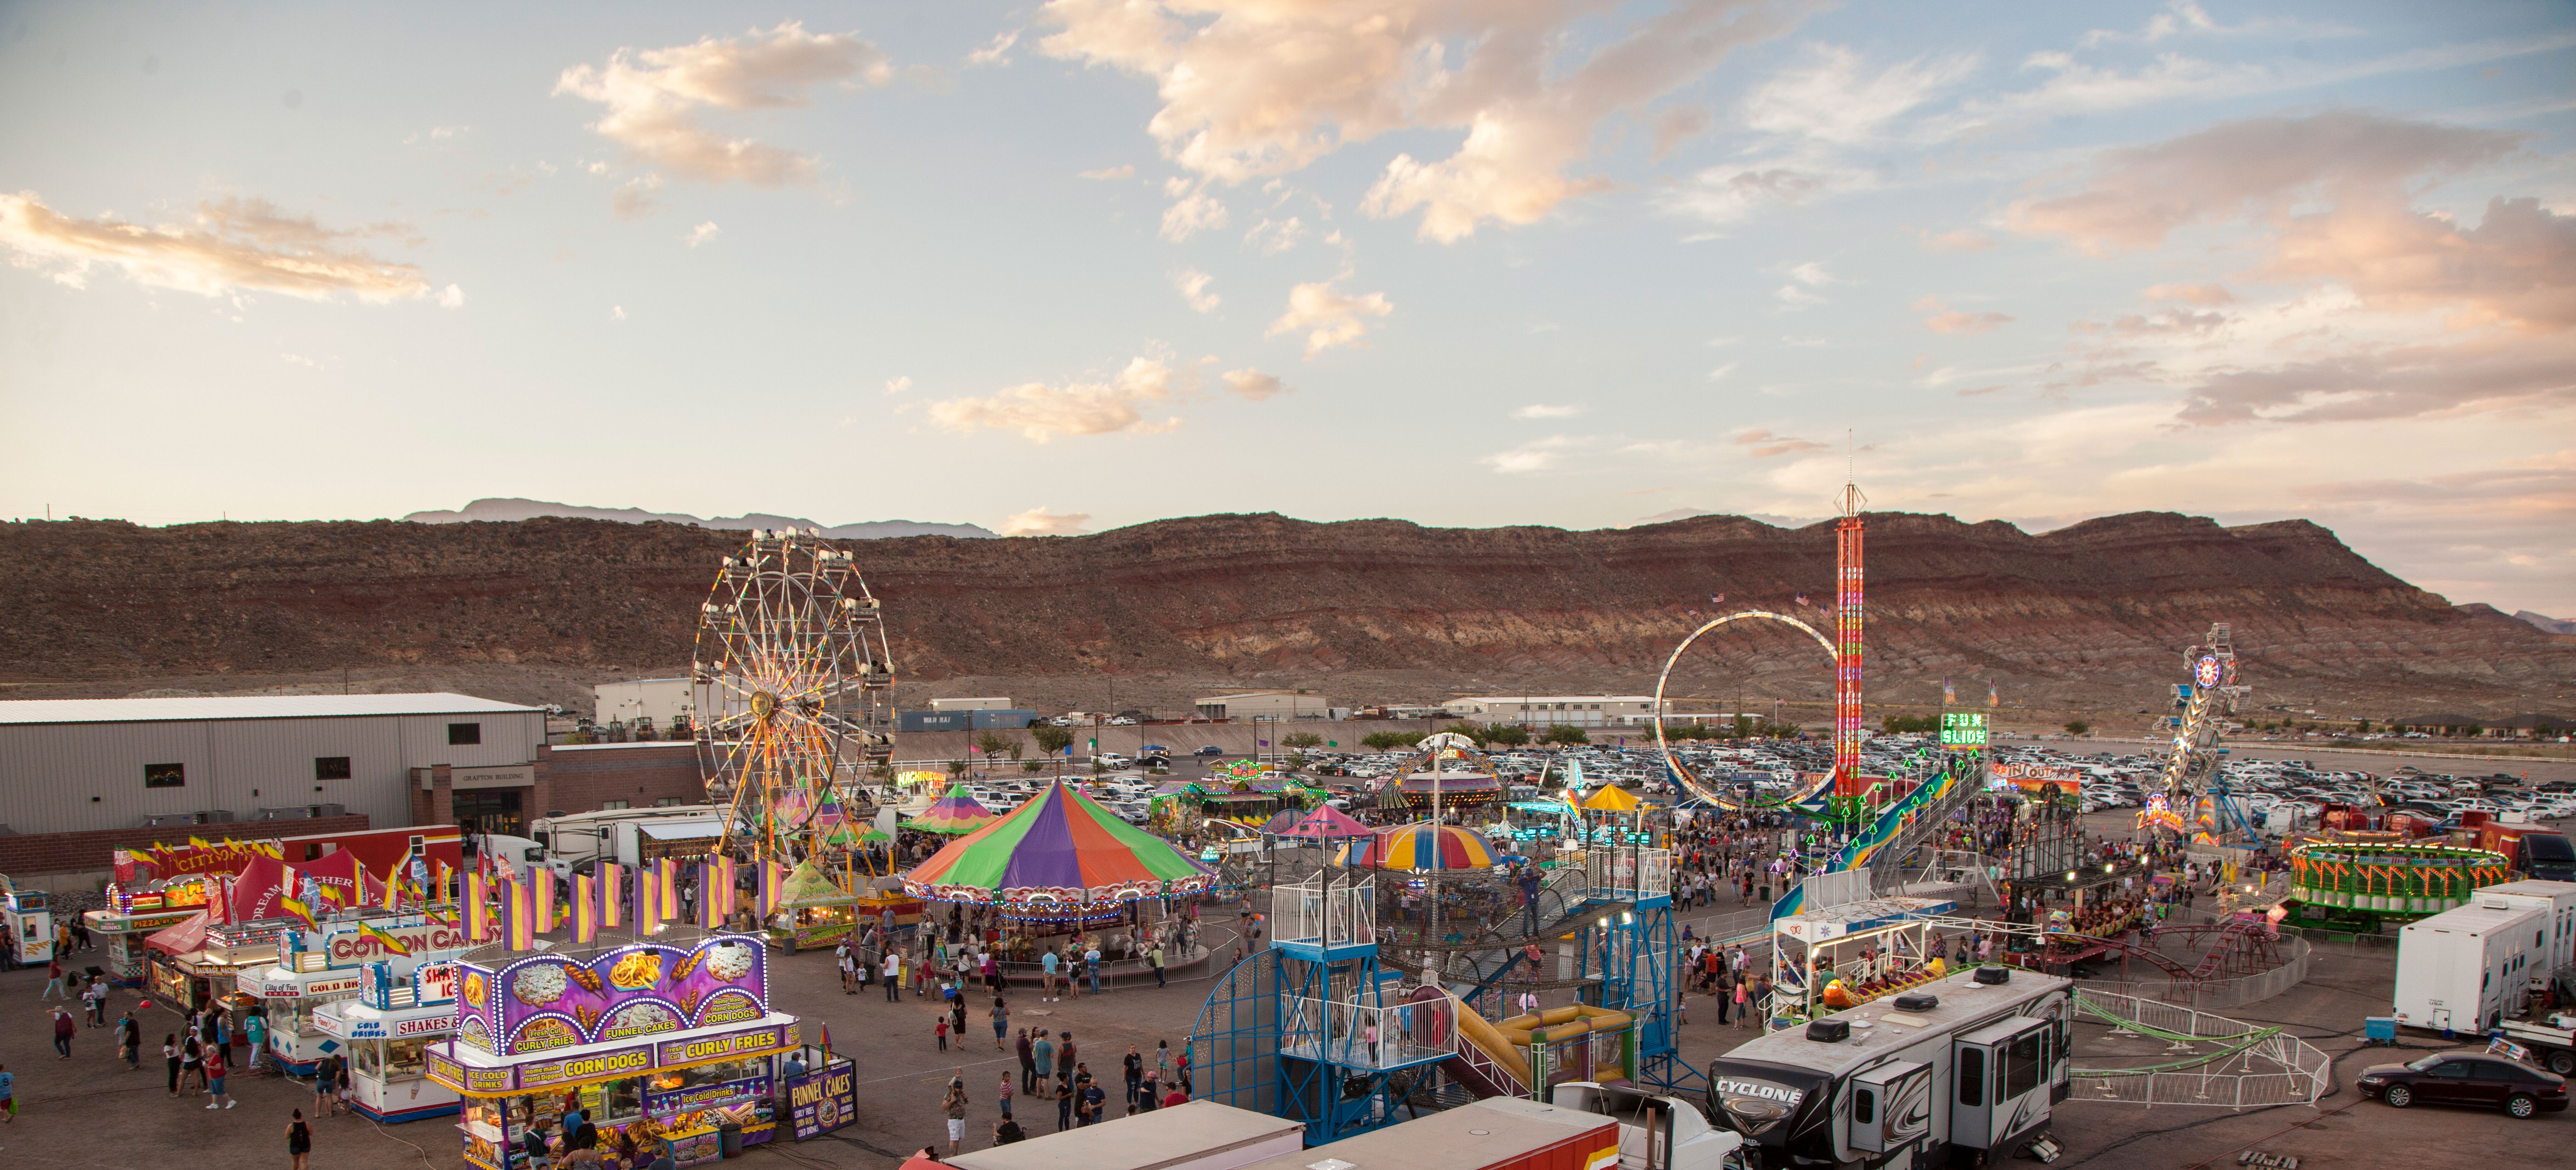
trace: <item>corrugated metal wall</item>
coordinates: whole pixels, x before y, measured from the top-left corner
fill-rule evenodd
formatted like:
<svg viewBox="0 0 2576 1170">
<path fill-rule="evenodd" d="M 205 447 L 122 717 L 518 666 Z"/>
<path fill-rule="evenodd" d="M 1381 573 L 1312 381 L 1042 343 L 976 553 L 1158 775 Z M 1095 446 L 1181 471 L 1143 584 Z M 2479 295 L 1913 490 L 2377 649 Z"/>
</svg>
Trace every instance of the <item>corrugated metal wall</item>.
<svg viewBox="0 0 2576 1170">
<path fill-rule="evenodd" d="M 481 766 L 532 763 L 544 738 L 543 713 L 484 712 L 465 714 L 26 725 L 0 725 L 0 821 L 21 834 L 128 828 L 145 816 L 225 809 L 247 819 L 259 808 L 335 802 L 385 828 L 410 824 L 410 768 L 438 765 Z M 145 788 L 143 778 L 147 764 L 184 764 L 184 787 Z M 350 756 L 351 779 L 316 781 L 316 758 Z M 447 724 L 474 721 L 482 725 L 482 744 L 449 746 Z"/>
</svg>

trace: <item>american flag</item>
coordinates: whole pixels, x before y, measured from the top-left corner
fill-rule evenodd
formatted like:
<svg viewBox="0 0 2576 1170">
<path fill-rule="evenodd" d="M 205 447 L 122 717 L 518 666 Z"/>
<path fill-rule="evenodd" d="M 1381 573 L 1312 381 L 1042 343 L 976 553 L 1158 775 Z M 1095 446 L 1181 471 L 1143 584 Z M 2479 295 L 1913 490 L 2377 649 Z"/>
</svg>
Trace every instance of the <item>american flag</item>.
<svg viewBox="0 0 2576 1170">
<path fill-rule="evenodd" d="M 1802 607 L 1810 607 L 1810 602 L 1807 594 L 1802 592 L 1795 595 L 1794 603 Z"/>
<path fill-rule="evenodd" d="M 1725 593 L 1711 594 L 1710 601 L 1712 605 L 1722 604 L 1725 600 Z"/>
<path fill-rule="evenodd" d="M 1694 617 L 1699 615 L 1699 611 L 1693 607 L 1685 610 L 1687 616 L 1692 616 Z"/>
</svg>

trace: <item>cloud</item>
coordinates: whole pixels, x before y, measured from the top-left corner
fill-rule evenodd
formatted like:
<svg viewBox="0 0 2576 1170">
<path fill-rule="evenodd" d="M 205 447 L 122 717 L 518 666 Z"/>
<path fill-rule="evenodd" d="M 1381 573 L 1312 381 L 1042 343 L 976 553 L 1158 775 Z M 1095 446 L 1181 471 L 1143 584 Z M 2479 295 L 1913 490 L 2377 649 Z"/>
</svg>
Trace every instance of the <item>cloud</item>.
<svg viewBox="0 0 2576 1170">
<path fill-rule="evenodd" d="M 1801 283 L 1814 287 L 1819 287 L 1842 282 L 1830 273 L 1822 262 L 1810 261 L 1795 266 L 1787 271 L 1790 276 Z"/>
<path fill-rule="evenodd" d="M 2225 286 L 2213 284 L 2159 284 L 2143 290 L 2147 299 L 2179 301 L 2191 304 L 2211 306 L 2233 303 L 2236 298 Z"/>
<path fill-rule="evenodd" d="M 1692 507 L 1680 507 L 1637 518 L 1630 524 L 1641 525 L 1662 523 L 1715 514 L 1709 510 Z"/>
<path fill-rule="evenodd" d="M 1145 423 L 1138 407 L 1174 398 L 1174 369 L 1165 358 L 1138 356 L 1111 378 L 1095 382 L 1070 382 L 1059 387 L 1035 382 L 1007 388 L 987 398 L 960 398 L 929 403 L 927 411 L 935 426 L 960 434 L 985 429 L 1015 431 L 1032 442 L 1044 443 L 1061 436 L 1096 435 L 1123 432 L 1156 433 L 1179 425 L 1177 417 L 1154 425 Z"/>
<path fill-rule="evenodd" d="M 2531 331 L 2576 326 L 2576 217 L 2560 215 L 2531 198 L 2490 200 L 2478 228 L 2465 228 L 2445 215 L 2408 207 L 2410 196 L 2426 179 L 2453 175 L 2505 159 L 2523 140 L 2515 134 L 2399 120 L 2366 113 L 2336 112 L 2301 118 L 2271 118 L 2232 122 L 2151 146 L 2107 152 L 2082 190 L 2059 198 L 2027 200 L 2012 209 L 2013 225 L 2024 232 L 2066 236 L 2082 251 L 2098 255 L 2157 246 L 2188 225 L 2243 222 L 2267 230 L 2268 255 L 2249 276 L 2276 283 L 2332 282 L 2349 288 L 2369 307 L 2390 310 L 2456 306 L 2459 327 L 2503 321 Z"/>
<path fill-rule="evenodd" d="M 1346 273 L 1324 282 L 1299 284 L 1291 288 L 1287 310 L 1268 327 L 1264 336 L 1273 337 L 1302 330 L 1308 331 L 1304 356 L 1309 359 L 1330 348 L 1357 344 L 1370 327 L 1365 318 L 1382 318 L 1392 313 L 1393 307 L 1382 292 L 1346 296 L 1333 287 L 1350 274 Z"/>
<path fill-rule="evenodd" d="M 2190 391 L 2177 420 L 2188 424 L 2215 425 L 2260 421 L 2305 423 L 2457 415 L 2511 408 L 2576 404 L 2576 341 L 2563 334 L 2548 337 L 2481 336 L 2456 344 L 2412 345 L 2370 349 L 2272 368 L 2220 372 L 2201 379 Z"/>
<path fill-rule="evenodd" d="M 1924 321 L 1925 326 L 1935 332 L 1954 335 L 1972 335 L 1987 332 L 2013 321 L 2013 317 L 1997 312 L 1985 312 L 1977 313 L 1949 310 L 1940 298 L 1926 295 L 1913 305 L 1914 311 L 1934 314 Z"/>
<path fill-rule="evenodd" d="M 2161 143 L 2105 152 L 2084 191 L 2054 199 L 2023 201 L 2012 208 L 2013 227 L 2028 234 L 2065 235 L 2088 253 L 2102 255 L 2160 245 L 2175 230 L 2191 224 L 2265 219 L 2286 223 L 2291 203 L 2307 196 L 2375 202 L 2387 198 L 2412 176 L 2468 170 L 2501 159 L 2518 145 L 2521 136 L 2502 132 L 2438 126 L 2354 112 L 2334 112 L 2302 118 L 2265 118 L 2225 123 Z"/>
<path fill-rule="evenodd" d="M 1282 393 L 1293 393 L 1294 389 L 1276 377 L 1252 368 L 1223 372 L 1220 376 L 1228 391 L 1251 401 L 1262 401 Z"/>
<path fill-rule="evenodd" d="M 1597 446 L 1596 441 L 1588 438 L 1560 435 L 1552 435 L 1525 443 L 1513 448 L 1481 456 L 1478 460 L 1499 475 L 1531 474 L 1559 469 L 1564 466 L 1568 455 Z"/>
<path fill-rule="evenodd" d="M 1266 217 L 1246 234 L 1245 243 L 1266 255 L 1275 255 L 1293 249 L 1305 235 L 1306 229 L 1297 216 L 1290 216 L 1282 220 L 1274 220 Z"/>
<path fill-rule="evenodd" d="M 804 107 L 815 87 L 834 84 L 846 89 L 891 83 L 895 74 L 884 53 L 853 34 L 810 34 L 796 21 L 787 21 L 765 32 L 756 29 L 737 39 L 704 38 L 694 44 L 638 51 L 621 47 L 602 66 L 576 65 L 563 71 L 553 92 L 603 104 L 605 113 L 591 128 L 624 147 L 629 160 L 709 183 L 741 182 L 755 186 L 776 187 L 814 182 L 818 163 L 810 156 L 747 138 L 729 137 L 700 125 L 696 112 L 707 107 L 734 111 Z"/>
<path fill-rule="evenodd" d="M 1828 303 L 1828 299 L 1796 284 L 1787 284 L 1775 290 L 1775 297 L 1789 308 L 1799 308 Z"/>
<path fill-rule="evenodd" d="M 681 238 L 689 247 L 694 248 L 720 234 L 721 228 L 711 220 L 697 225 Z"/>
<path fill-rule="evenodd" d="M 1739 366 L 1740 362 L 1729 362 L 1711 370 L 1707 376 L 1707 380 L 1714 381 L 1722 380 L 1732 374 Z"/>
<path fill-rule="evenodd" d="M 1567 418 L 1579 415 L 1586 409 L 1582 405 L 1568 404 L 1564 405 L 1530 404 L 1511 411 L 1511 418 L 1528 420 Z"/>
<path fill-rule="evenodd" d="M 911 390 L 914 385 L 913 379 L 907 375 L 900 375 L 887 380 L 884 387 L 884 394 L 888 396 L 900 395 Z"/>
<path fill-rule="evenodd" d="M 289 215 L 265 200 L 233 197 L 199 204 L 191 224 L 136 225 L 105 216 L 87 220 L 66 216 L 48 207 L 34 191 L 0 195 L 0 245 L 14 253 L 13 261 L 69 287 L 85 289 L 91 268 L 108 265 L 139 285 L 213 296 L 236 292 L 271 292 L 321 302 L 347 297 L 369 304 L 434 297 L 447 308 L 462 305 L 463 293 L 455 285 L 437 293 L 416 266 L 383 261 L 356 245 L 369 235 L 417 239 L 409 225 L 391 223 L 344 229 L 323 227 L 314 218 Z"/>
<path fill-rule="evenodd" d="M 1229 218 L 1227 209 L 1221 201 L 1203 191 L 1194 190 L 1180 198 L 1167 209 L 1161 222 L 1160 234 L 1163 239 L 1174 242 L 1184 241 L 1201 231 L 1225 226 Z"/>
<path fill-rule="evenodd" d="M 663 181 L 658 172 L 636 177 L 620 185 L 613 193 L 611 202 L 613 215 L 620 220 L 630 220 L 648 217 L 658 211 L 658 193 Z"/>
<path fill-rule="evenodd" d="M 1770 458 L 1782 455 L 1830 449 L 1825 445 L 1798 438 L 1778 435 L 1767 429 L 1750 429 L 1735 435 L 1730 442 L 1752 448 L 1751 453 L 1755 458 Z"/>
<path fill-rule="evenodd" d="M 2214 311 L 2167 310 L 2153 315 L 2121 315 L 2107 322 L 2079 321 L 2069 326 L 2072 331 L 2083 334 L 2096 334 L 2127 338 L 2158 336 L 2199 336 L 2209 334 L 2234 320 L 2227 314 Z"/>
<path fill-rule="evenodd" d="M 611 319 L 621 321 L 627 319 L 627 314 L 621 305 L 617 306 L 612 306 Z"/>
<path fill-rule="evenodd" d="M 1983 233 L 1965 229 L 1936 234 L 1925 233 L 1921 235 L 1921 245 L 1925 250 L 1939 252 L 1978 252 L 1994 247 L 1994 241 Z"/>
<path fill-rule="evenodd" d="M 1131 178 L 1135 175 L 1135 167 L 1130 163 L 1116 166 L 1087 171 L 1079 172 L 1078 177 L 1094 180 L 1121 180 Z"/>
<path fill-rule="evenodd" d="M 1168 275 L 1172 283 L 1193 310 L 1203 314 L 1214 311 L 1221 303 L 1220 295 L 1207 291 L 1213 280 L 1212 275 L 1193 269 L 1184 269 Z"/>
<path fill-rule="evenodd" d="M 281 353 L 281 358 L 287 363 L 299 365 L 309 368 L 318 368 L 318 363 L 308 358 L 292 353 Z"/>
<path fill-rule="evenodd" d="M 1055 513 L 1042 506 L 1011 515 L 1004 523 L 999 534 L 1004 537 L 1056 535 L 1081 535 L 1089 530 L 1085 527 L 1091 519 L 1091 513 Z"/>
<path fill-rule="evenodd" d="M 1533 223 L 1566 199 L 1607 187 L 1607 181 L 1566 174 L 1587 156 L 1599 122 L 1646 106 L 1706 72 L 1737 47 L 1779 34 L 1804 10 L 1747 1 L 1686 4 L 1645 19 L 1579 60 L 1570 59 L 1571 25 L 1586 12 L 1562 4 L 1476 5 L 1430 0 L 1359 0 L 1333 5 L 1246 4 L 1227 8 L 1194 0 L 1052 0 L 1042 19 L 1060 30 L 1040 45 L 1048 54 L 1152 78 L 1163 104 L 1146 126 L 1166 157 L 1195 174 L 1229 184 L 1298 170 L 1336 149 L 1404 128 L 1460 130 L 1464 140 L 1453 154 L 1426 162 L 1404 153 L 1389 162 L 1362 206 L 1368 214 L 1392 218 L 1421 211 L 1420 236 L 1446 242 L 1465 237 L 1486 221 Z"/>
<path fill-rule="evenodd" d="M 1020 30 L 1010 30 L 998 35 L 984 47 L 969 52 L 966 59 L 970 66 L 992 65 L 1005 67 L 1010 63 L 1006 53 L 1012 48 L 1020 34 Z"/>
<path fill-rule="evenodd" d="M 1799 63 L 1781 71 L 1749 94 L 1743 104 L 1742 121 L 1755 130 L 1842 145 L 1856 145 L 1879 139 L 1890 122 L 1966 79 L 1978 65 L 1975 55 L 1915 59 L 1871 71 L 1851 49 L 1817 43 L 1806 48 Z"/>
<path fill-rule="evenodd" d="M 1682 104 L 1666 108 L 1655 118 L 1652 158 L 1659 161 L 1681 143 L 1706 132 L 1714 126 L 1714 116 L 1702 106 Z"/>
</svg>

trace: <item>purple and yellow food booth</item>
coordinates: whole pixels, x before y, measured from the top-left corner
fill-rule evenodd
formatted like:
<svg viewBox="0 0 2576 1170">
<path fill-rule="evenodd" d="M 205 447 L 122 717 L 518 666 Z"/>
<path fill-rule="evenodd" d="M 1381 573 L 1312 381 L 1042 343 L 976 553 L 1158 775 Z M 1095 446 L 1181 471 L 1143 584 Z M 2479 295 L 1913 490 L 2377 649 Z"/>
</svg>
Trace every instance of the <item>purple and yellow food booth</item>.
<svg viewBox="0 0 2576 1170">
<path fill-rule="evenodd" d="M 647 1161 L 665 1147 L 680 1168 L 716 1161 L 725 1137 L 747 1146 L 779 1135 L 784 1058 L 799 1048 L 798 1018 L 770 1008 L 766 938 L 674 926 L 640 939 L 601 934 L 594 943 L 515 951 L 500 944 L 475 948 L 457 959 L 456 1032 L 423 1050 L 427 1077 L 461 1096 L 465 1160 L 489 1170 L 515 1170 L 525 1132 L 531 1123 L 555 1130 L 578 1109 L 612 1146 L 627 1138 Z"/>
</svg>

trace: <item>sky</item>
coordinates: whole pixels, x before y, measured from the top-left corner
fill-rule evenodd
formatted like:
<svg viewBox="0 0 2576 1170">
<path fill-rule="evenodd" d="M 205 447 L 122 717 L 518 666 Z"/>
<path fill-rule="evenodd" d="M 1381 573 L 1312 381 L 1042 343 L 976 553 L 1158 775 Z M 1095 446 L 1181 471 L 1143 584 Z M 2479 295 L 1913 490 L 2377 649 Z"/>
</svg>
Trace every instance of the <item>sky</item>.
<svg viewBox="0 0 2576 1170">
<path fill-rule="evenodd" d="M 493 495 L 674 512 L 973 522 L 1010 534 L 1068 534 L 1212 512 L 1604 529 L 1712 512 L 1812 521 L 1852 477 L 1875 509 L 2005 520 L 2035 531 L 2134 510 L 2325 523 L 2372 562 L 2455 601 L 2576 615 L 2576 10 L 2564 4 L 1583 3 L 1570 0 L 1059 0 L 1039 5 L 0 4 L 0 436 L 0 516 L 190 521 L 395 517 Z"/>
</svg>

